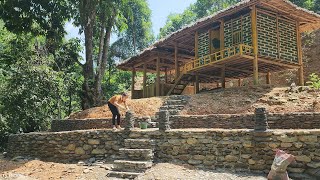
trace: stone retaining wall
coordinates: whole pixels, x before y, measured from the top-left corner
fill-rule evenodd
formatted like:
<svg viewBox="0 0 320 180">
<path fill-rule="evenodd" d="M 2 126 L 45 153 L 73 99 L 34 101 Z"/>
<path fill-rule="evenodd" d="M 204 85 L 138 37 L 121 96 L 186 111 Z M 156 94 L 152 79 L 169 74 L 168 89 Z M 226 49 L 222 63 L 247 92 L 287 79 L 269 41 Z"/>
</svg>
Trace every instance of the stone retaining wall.
<svg viewBox="0 0 320 180">
<path fill-rule="evenodd" d="M 216 114 L 214 115 L 205 115 L 201 116 L 199 115 L 171 116 L 170 118 L 171 124 L 171 128 L 175 129 L 184 128 L 213 128 L 236 129 L 253 129 L 255 124 L 254 119 L 254 114 Z M 270 129 L 320 129 L 320 113 L 313 113 L 305 112 L 303 113 L 292 113 L 288 114 L 280 113 L 272 113 L 268 114 L 268 122 Z"/>
<path fill-rule="evenodd" d="M 72 161 L 76 160 L 87 159 L 91 157 L 95 157 L 109 159 L 113 159 L 119 155 L 119 148 L 123 146 L 123 142 L 127 135 L 121 131 L 103 130 L 82 130 L 80 131 L 61 132 L 45 133 L 31 133 L 16 135 L 10 135 L 8 145 L 8 152 L 14 156 L 18 155 L 36 157 L 47 160 L 54 161 Z"/>
<path fill-rule="evenodd" d="M 98 130 L 66 132 L 46 133 L 36 133 L 13 135 L 9 137 L 8 151 L 11 156 L 26 155 L 52 160 L 75 160 L 86 159 L 92 157 L 99 157 L 109 159 L 115 159 L 119 154 L 119 149 L 123 147 L 123 139 L 127 138 L 136 139 L 144 139 L 149 138 L 155 141 L 155 160 L 165 162 L 178 162 L 192 165 L 199 168 L 212 169 L 228 168 L 238 171 L 259 171 L 268 172 L 273 161 L 274 155 L 274 151 L 278 148 L 286 151 L 296 156 L 296 162 L 290 165 L 288 169 L 291 178 L 299 179 L 320 178 L 320 142 L 320 130 L 277 130 L 265 132 L 256 132 L 252 130 L 200 129 L 189 129 L 171 130 L 163 132 L 156 130 L 149 129 L 144 131 L 140 130 L 135 130 L 128 133 L 124 131 Z"/>
<path fill-rule="evenodd" d="M 184 115 L 170 116 L 171 128 L 175 129 L 192 128 L 213 128 L 236 129 L 254 129 L 254 114 L 214 114 L 212 115 Z M 282 113 L 272 113 L 268 114 L 268 122 L 270 129 L 320 129 L 320 113 L 305 112 L 303 113 L 290 113 L 286 114 Z M 112 119 L 88 119 L 86 120 L 52 120 L 51 131 L 55 132 L 76 130 L 93 129 L 112 128 Z M 138 127 L 138 121 L 143 121 L 147 117 L 138 117 L 135 123 L 135 127 Z M 121 125 L 123 126 L 123 122 L 124 117 L 122 117 Z M 161 120 L 157 119 L 155 120 L 159 122 Z"/>
<path fill-rule="evenodd" d="M 81 130 L 95 129 L 112 128 L 112 119 L 110 118 L 106 119 L 93 119 L 73 120 L 53 120 L 51 124 L 51 131 L 54 132 L 66 131 Z M 137 123 L 140 121 L 144 121 L 149 117 L 137 117 L 135 123 L 135 127 L 138 127 L 139 124 Z M 121 122 L 120 124 L 123 128 L 124 126 L 124 117 L 121 117 Z"/>
</svg>

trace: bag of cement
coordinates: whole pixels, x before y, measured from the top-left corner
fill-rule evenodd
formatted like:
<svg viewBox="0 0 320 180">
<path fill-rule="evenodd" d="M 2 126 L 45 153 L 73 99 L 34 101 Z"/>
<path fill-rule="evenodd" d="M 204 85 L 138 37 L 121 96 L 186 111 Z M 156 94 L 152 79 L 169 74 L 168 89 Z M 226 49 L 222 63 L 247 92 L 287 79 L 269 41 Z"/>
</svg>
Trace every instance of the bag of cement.
<svg viewBox="0 0 320 180">
<path fill-rule="evenodd" d="M 281 150 L 277 150 L 276 153 L 272 166 L 267 178 L 269 179 L 267 180 L 289 180 L 289 178 L 286 170 L 288 165 L 293 161 L 294 161 L 294 156 L 290 154 L 288 154 Z"/>
</svg>

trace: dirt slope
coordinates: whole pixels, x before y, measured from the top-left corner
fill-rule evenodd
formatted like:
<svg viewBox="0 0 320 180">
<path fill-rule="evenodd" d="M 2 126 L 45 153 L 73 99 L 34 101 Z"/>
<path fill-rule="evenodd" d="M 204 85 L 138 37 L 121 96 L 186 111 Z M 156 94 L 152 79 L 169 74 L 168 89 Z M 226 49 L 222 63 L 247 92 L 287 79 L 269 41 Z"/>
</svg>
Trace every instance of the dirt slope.
<svg viewBox="0 0 320 180">
<path fill-rule="evenodd" d="M 190 95 L 191 98 L 181 114 L 194 115 L 217 114 L 252 113 L 255 107 L 266 107 L 269 112 L 278 112 L 282 113 L 287 112 L 320 112 L 320 93 L 311 91 L 304 88 L 299 88 L 304 90 L 294 92 L 288 92 L 288 87 L 258 86 L 249 86 L 245 87 L 238 87 L 228 88 L 224 90 L 222 89 L 206 92 L 194 95 Z M 154 98 L 147 98 L 143 99 L 131 100 L 128 103 L 131 109 L 135 112 L 136 116 L 153 116 L 157 112 L 164 101 L 165 97 L 159 98 L 152 97 Z M 79 119 L 102 118 L 111 117 L 111 113 L 106 105 L 101 107 L 93 108 L 81 112 L 75 113 L 70 116 L 70 119 Z"/>
<path fill-rule="evenodd" d="M 182 112 L 182 114 L 194 115 L 215 114 L 226 114 L 249 113 L 254 111 L 255 107 L 266 107 L 269 112 L 273 113 L 280 112 L 278 113 L 289 112 L 320 112 L 320 97 L 319 93 L 314 92 L 306 90 L 298 92 L 287 92 L 288 88 L 279 88 L 268 86 L 262 86 L 254 87 L 250 86 L 248 87 L 239 87 L 230 88 L 223 90 L 218 90 L 210 92 L 202 93 L 192 96 L 188 104 Z"/>
<path fill-rule="evenodd" d="M 127 103 L 130 109 L 133 110 L 137 117 L 138 116 L 153 116 L 159 109 L 163 102 L 163 98 L 155 97 L 152 98 L 138 99 L 131 100 L 130 98 Z M 67 119 L 88 119 L 101 118 L 105 118 L 112 117 L 112 113 L 110 111 L 107 104 L 103 106 L 89 109 L 71 114 L 69 118 Z M 120 110 L 121 115 L 122 114 L 123 116 L 125 112 Z"/>
</svg>

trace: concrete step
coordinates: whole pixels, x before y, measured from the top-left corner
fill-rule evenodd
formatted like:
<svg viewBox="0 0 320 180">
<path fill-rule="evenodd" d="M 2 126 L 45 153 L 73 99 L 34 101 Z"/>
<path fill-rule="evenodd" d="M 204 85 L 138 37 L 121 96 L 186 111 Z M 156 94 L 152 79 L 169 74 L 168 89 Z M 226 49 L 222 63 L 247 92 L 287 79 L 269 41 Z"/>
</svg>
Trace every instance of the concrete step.
<svg viewBox="0 0 320 180">
<path fill-rule="evenodd" d="M 112 171 L 111 171 L 108 175 L 108 177 L 112 177 L 121 178 L 133 179 L 142 174 L 144 173 L 129 172 Z"/>
<path fill-rule="evenodd" d="M 154 147 L 154 141 L 149 139 L 125 139 L 124 141 L 124 145 L 126 149 L 153 149 Z"/>
<path fill-rule="evenodd" d="M 114 162 L 113 171 L 117 171 L 132 172 L 142 173 L 144 172 L 149 168 L 151 168 L 153 163 L 150 161 L 137 161 L 119 160 L 115 160 Z"/>
<path fill-rule="evenodd" d="M 130 160 L 150 161 L 154 160 L 153 159 L 153 151 L 150 149 L 131 149 L 121 148 L 120 150 L 119 148 L 120 155 L 123 159 Z"/>
</svg>

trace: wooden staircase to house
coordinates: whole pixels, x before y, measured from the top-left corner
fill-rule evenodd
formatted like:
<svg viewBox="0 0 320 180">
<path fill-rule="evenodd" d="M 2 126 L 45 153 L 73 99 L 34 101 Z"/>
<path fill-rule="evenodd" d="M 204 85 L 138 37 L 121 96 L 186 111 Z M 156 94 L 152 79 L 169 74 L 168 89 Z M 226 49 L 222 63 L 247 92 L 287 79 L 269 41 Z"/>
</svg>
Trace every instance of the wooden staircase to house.
<svg viewBox="0 0 320 180">
<path fill-rule="evenodd" d="M 190 74 L 182 74 L 178 77 L 179 78 L 175 80 L 175 83 L 174 83 L 172 88 L 168 91 L 167 96 L 172 95 L 181 95 L 186 86 L 193 80 L 194 76 Z"/>
</svg>

